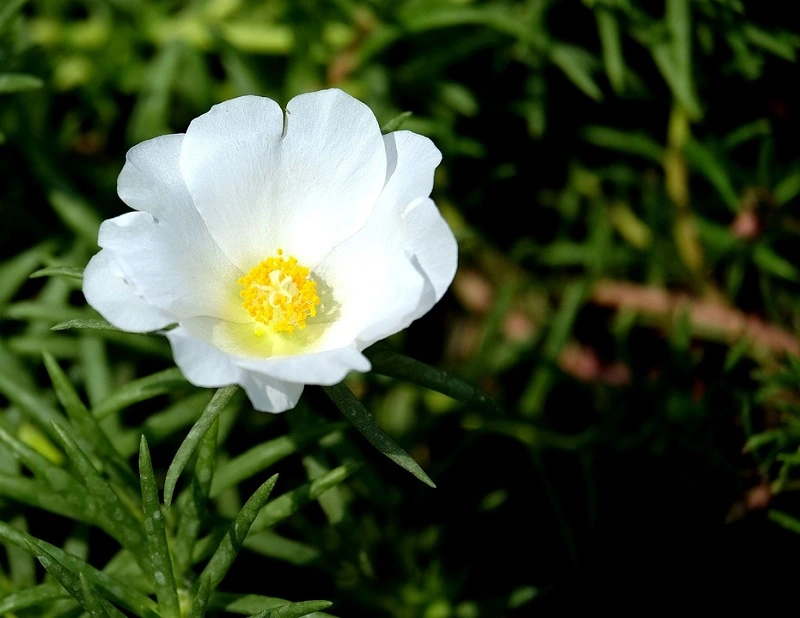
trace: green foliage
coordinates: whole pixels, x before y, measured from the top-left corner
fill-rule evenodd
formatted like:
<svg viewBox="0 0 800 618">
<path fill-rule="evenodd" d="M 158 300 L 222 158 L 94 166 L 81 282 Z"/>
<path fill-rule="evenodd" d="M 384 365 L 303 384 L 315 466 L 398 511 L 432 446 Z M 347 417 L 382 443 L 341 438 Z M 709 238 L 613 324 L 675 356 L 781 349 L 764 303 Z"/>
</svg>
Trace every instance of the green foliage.
<svg viewBox="0 0 800 618">
<path fill-rule="evenodd" d="M 178 477 L 188 462 L 197 447 L 201 442 L 208 431 L 212 428 L 225 408 L 237 391 L 237 387 L 225 387 L 217 391 L 199 419 L 195 424 L 177 452 L 167 472 L 164 491 L 164 502 L 169 507 Z"/>
<path fill-rule="evenodd" d="M 299 618 L 312 615 L 331 606 L 331 603 L 327 601 L 308 601 L 306 602 L 284 604 L 273 608 L 267 609 L 250 617 L 252 618 Z"/>
<path fill-rule="evenodd" d="M 592 598 L 593 611 L 626 600 L 631 589 L 677 602 L 705 593 L 718 602 L 712 580 L 743 595 L 752 589 L 766 614 L 782 593 L 775 582 L 800 538 L 800 363 L 800 249 L 797 66 L 800 37 L 782 4 L 716 0 L 582 0 L 507 0 L 169 1 L 10 0 L 0 3 L 0 498 L 0 616 L 12 618 L 246 616 L 352 616 L 447 618 L 532 615 L 577 598 Z M 295 411 L 276 416 L 254 413 L 236 387 L 196 389 L 176 369 L 164 336 L 122 333 L 87 306 L 80 292 L 83 268 L 95 251 L 100 221 L 125 211 L 114 190 L 127 147 L 158 134 L 185 131 L 189 121 L 219 101 L 249 93 L 287 102 L 293 95 L 325 87 L 341 87 L 372 107 L 385 131 L 410 130 L 429 136 L 444 153 L 433 196 L 460 241 L 460 269 L 452 288 L 436 309 L 405 332 L 366 351 L 374 370 L 325 390 L 309 388 Z M 386 456 L 430 486 L 433 491 L 386 461 Z"/>
<path fill-rule="evenodd" d="M 0 426 L 0 442 L 34 476 L 34 480 L 3 474 L 0 496 L 99 527 L 121 547 L 103 570 L 96 570 L 74 555 L 5 523 L 0 528 L 0 542 L 22 548 L 34 555 L 68 594 L 91 616 L 110 618 L 122 616 L 116 604 L 144 618 L 184 616 L 180 599 L 193 599 L 188 616 L 203 616 L 215 590 L 220 585 L 256 521 L 258 531 L 277 525 L 305 504 L 316 499 L 348 477 L 354 468 L 346 466 L 275 500 L 267 512 L 263 508 L 277 480 L 277 474 L 265 481 L 229 524 L 224 520 L 209 521 L 207 503 L 212 482 L 219 412 L 231 401 L 236 389 L 221 389 L 188 435 L 200 437 L 194 480 L 170 511 L 163 510 L 146 436 L 141 437 L 138 475 L 111 469 L 127 462 L 98 424 L 97 415 L 90 415 L 53 357 L 47 354 L 45 361 L 56 391 L 71 419 L 49 423 L 60 450 L 59 462 L 69 460 L 69 470 L 41 455 L 35 442 L 32 447 L 21 441 L 13 424 Z M 51 585 L 43 584 L 5 596 L 1 606 L 8 612 L 48 606 L 65 597 Z M 278 609 L 286 615 L 305 615 L 330 606 L 330 602 L 289 603 L 281 600 Z M 192 548 L 199 532 L 209 524 L 213 524 L 198 557 L 193 556 Z M 211 551 L 211 558 L 199 574 L 192 573 L 190 565 L 203 560 L 202 552 Z M 117 574 L 133 573 L 133 587 Z M 135 483 L 139 485 L 141 501 L 135 497 Z M 155 604 L 147 595 L 155 593 Z M 176 460 L 186 451 L 179 450 Z"/>
<path fill-rule="evenodd" d="M 264 506 L 277 481 L 277 475 L 271 477 L 256 490 L 237 516 L 224 538 L 215 551 L 198 579 L 197 590 L 191 610 L 189 615 L 199 617 L 204 615 L 211 592 L 219 585 L 235 559 L 244 542 L 251 527 Z"/>
<path fill-rule="evenodd" d="M 419 465 L 378 425 L 368 411 L 345 384 L 334 385 L 326 388 L 326 392 L 345 416 L 367 439 L 378 450 L 401 467 L 429 486 L 435 489 L 435 484 Z"/>
<path fill-rule="evenodd" d="M 150 558 L 150 570 L 154 580 L 158 604 L 166 618 L 178 618 L 180 614 L 178 595 L 166 533 L 164 518 L 159 499 L 151 458 L 144 434 L 141 440 L 139 459 L 139 470 L 141 483 L 142 501 L 147 547 Z"/>
</svg>

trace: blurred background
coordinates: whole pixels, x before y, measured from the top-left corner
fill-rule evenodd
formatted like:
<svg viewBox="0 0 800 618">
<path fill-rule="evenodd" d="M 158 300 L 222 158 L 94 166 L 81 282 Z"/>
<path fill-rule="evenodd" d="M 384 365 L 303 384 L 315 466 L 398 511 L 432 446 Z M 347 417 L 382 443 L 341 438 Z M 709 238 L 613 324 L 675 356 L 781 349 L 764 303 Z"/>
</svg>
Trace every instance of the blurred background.
<svg viewBox="0 0 800 618">
<path fill-rule="evenodd" d="M 276 466 L 289 487 L 354 454 L 368 464 L 337 489 L 336 499 L 305 508 L 280 525 L 270 543 L 241 555 L 222 588 L 231 591 L 333 600 L 335 616 L 454 618 L 546 615 L 569 608 L 630 608 L 643 596 L 656 603 L 712 602 L 719 608 L 754 600 L 764 609 L 790 598 L 800 537 L 800 341 L 800 70 L 800 24 L 784 3 L 731 0 L 372 0 L 183 0 L 1 0 L 0 19 L 0 371 L 13 372 L 50 397 L 41 351 L 54 355 L 91 406 L 128 381 L 173 367 L 164 340 L 93 331 L 49 331 L 56 322 L 92 316 L 73 278 L 27 278 L 41 266 L 83 267 L 95 251 L 99 221 L 126 212 L 114 189 L 127 149 L 145 138 L 180 131 L 216 102 L 244 94 L 265 95 L 285 104 L 295 94 L 336 86 L 369 104 L 387 131 L 399 127 L 428 135 L 443 152 L 433 196 L 460 241 L 460 268 L 451 290 L 436 308 L 387 345 L 473 384 L 496 399 L 499 407 L 464 404 L 408 382 L 372 374 L 352 377 L 350 385 L 383 426 L 427 471 L 439 488 L 430 490 L 377 454 L 351 429 L 339 443 L 312 443 Z M 154 460 L 164 468 L 210 394 L 181 382 L 103 421 L 110 438 L 132 456 L 143 430 L 154 445 Z M 302 426 L 309 417 L 341 418 L 322 393 L 310 388 L 299 409 L 280 416 L 260 415 L 242 406 L 221 439 L 223 460 Z M 24 526 L 53 543 L 83 538 L 97 567 L 111 556 L 100 532 L 10 500 L 0 501 L 0 518 Z M 11 386 L 0 388 L 0 413 L 39 449 L 56 448 L 19 412 Z M 249 479 L 221 496 L 215 507 L 223 518 L 255 487 Z M 198 405 L 160 425 L 158 412 L 193 398 Z M 0 552 L 0 594 L 13 586 Z"/>
</svg>

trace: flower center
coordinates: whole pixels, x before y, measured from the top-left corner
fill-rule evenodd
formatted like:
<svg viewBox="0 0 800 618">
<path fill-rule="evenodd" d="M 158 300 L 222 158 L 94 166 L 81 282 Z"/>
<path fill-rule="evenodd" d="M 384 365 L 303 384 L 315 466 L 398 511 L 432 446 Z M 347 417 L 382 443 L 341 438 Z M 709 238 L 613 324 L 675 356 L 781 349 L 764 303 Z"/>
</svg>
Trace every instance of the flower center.
<svg viewBox="0 0 800 618">
<path fill-rule="evenodd" d="M 262 325 L 270 326 L 275 333 L 285 332 L 290 334 L 296 329 L 305 329 L 307 318 L 316 316 L 316 308 L 320 301 L 316 291 L 316 283 L 309 278 L 309 269 L 299 264 L 294 256 L 284 257 L 282 249 L 277 249 L 277 255 L 266 259 L 255 266 L 236 282 L 243 288 L 239 295 L 243 298 L 243 306 L 257 322 L 256 335 L 262 335 L 265 331 Z"/>
</svg>

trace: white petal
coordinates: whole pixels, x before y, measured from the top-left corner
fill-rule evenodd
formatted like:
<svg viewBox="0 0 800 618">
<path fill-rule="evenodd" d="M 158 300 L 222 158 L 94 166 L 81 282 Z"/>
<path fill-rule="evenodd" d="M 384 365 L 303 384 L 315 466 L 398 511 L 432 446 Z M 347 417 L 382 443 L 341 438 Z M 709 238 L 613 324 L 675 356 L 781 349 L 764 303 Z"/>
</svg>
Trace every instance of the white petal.
<svg viewBox="0 0 800 618">
<path fill-rule="evenodd" d="M 449 286 L 455 271 L 457 260 L 456 244 L 452 234 L 432 201 L 427 198 L 432 188 L 434 169 L 441 159 L 440 153 L 427 138 L 408 132 L 397 132 L 385 136 L 390 175 L 373 214 L 361 230 L 329 254 L 314 272 L 332 288 L 334 295 L 341 304 L 341 319 L 326 335 L 323 347 L 340 347 L 356 338 L 361 349 L 404 328 L 431 308 Z"/>
<path fill-rule="evenodd" d="M 276 103 L 266 98 L 246 96 L 217 105 L 191 123 L 184 140 L 181 155 L 181 171 L 191 195 L 211 234 L 229 258 L 245 272 L 280 248 L 312 267 L 332 248 L 358 230 L 369 215 L 385 181 L 386 155 L 378 124 L 369 108 L 337 89 L 297 96 L 289 102 L 285 117 Z"/>
<path fill-rule="evenodd" d="M 233 363 L 231 358 L 212 345 L 195 337 L 186 328 L 178 327 L 166 333 L 172 347 L 175 362 L 190 383 L 203 387 L 218 387 L 230 384 L 239 384 L 244 388 L 255 409 L 266 412 L 282 412 L 295 406 L 303 390 L 303 385 L 282 381 L 255 371 L 243 369 Z"/>
<path fill-rule="evenodd" d="M 451 231 L 432 200 L 418 198 L 427 198 L 432 190 L 434 170 L 441 161 L 441 154 L 428 138 L 408 131 L 398 131 L 385 136 L 389 167 L 392 172 L 381 195 L 379 208 L 386 202 L 400 209 L 405 228 L 403 245 L 407 254 L 412 255 L 433 288 L 436 302 L 441 298 L 453 280 L 457 266 L 457 244 Z M 428 307 L 416 315 L 414 319 L 428 311 Z"/>
<path fill-rule="evenodd" d="M 257 335 L 257 323 L 248 316 L 248 321 L 239 323 L 203 316 L 199 316 L 182 321 L 181 325 L 187 329 L 193 336 L 207 342 L 229 356 L 234 357 L 261 359 L 277 356 L 301 354 L 310 349 L 311 340 L 315 338 L 307 329 L 290 334 L 266 332 L 259 336 Z M 258 333 L 262 333 L 263 329 L 259 329 Z"/>
<path fill-rule="evenodd" d="M 168 314 L 149 304 L 137 291 L 130 281 L 126 280 L 123 275 L 110 258 L 108 251 L 101 251 L 89 261 L 84 271 L 83 292 L 88 303 L 112 324 L 124 330 L 134 332 L 151 332 L 162 328 L 176 321 L 175 317 Z"/>
<path fill-rule="evenodd" d="M 244 320 L 246 316 L 242 306 L 237 281 L 241 274 L 210 242 L 204 243 L 202 237 L 196 236 L 197 228 L 175 226 L 168 220 L 156 219 L 147 212 L 130 212 L 115 218 L 104 221 L 100 228 L 98 244 L 113 255 L 115 262 L 144 298 L 150 303 L 174 314 L 181 320 L 198 315 L 207 315 L 231 318 L 241 315 Z"/>
<path fill-rule="evenodd" d="M 279 413 L 293 408 L 297 403 L 303 390 L 303 384 L 298 384 L 279 381 L 253 371 L 244 371 L 240 384 L 245 390 L 254 408 L 259 411 L 264 412 Z"/>
<path fill-rule="evenodd" d="M 196 386 L 205 387 L 218 387 L 241 382 L 243 371 L 233 363 L 230 357 L 211 345 L 195 337 L 183 327 L 178 327 L 165 333 L 172 347 L 174 360 L 187 380 Z"/>
<path fill-rule="evenodd" d="M 425 289 L 426 281 L 416 266 L 390 238 L 377 234 L 369 243 L 380 245 L 381 237 L 387 241 L 380 250 L 376 247 L 362 247 L 356 240 L 352 239 L 338 248 L 321 266 L 320 275 L 331 287 L 337 300 L 341 304 L 340 317 L 324 334 L 320 346 L 325 349 L 340 347 L 357 340 L 360 350 L 377 340 L 404 329 L 414 319 L 410 316 L 416 312 Z M 358 237 L 365 240 L 363 236 L 359 232 Z"/>
<path fill-rule="evenodd" d="M 127 152 L 125 164 L 118 178 L 117 188 L 121 199 L 133 209 L 149 213 L 158 218 L 193 225 L 195 220 L 201 220 L 180 174 L 179 164 L 181 147 L 184 139 L 184 134 L 174 134 L 154 138 L 141 143 L 133 147 Z"/>
<path fill-rule="evenodd" d="M 125 164 L 118 180 L 118 193 L 130 207 L 153 216 L 129 213 L 128 219 L 119 219 L 101 228 L 101 246 L 111 248 L 126 274 L 150 302 L 166 308 L 181 317 L 200 314 L 227 315 L 240 305 L 236 280 L 242 275 L 219 248 L 209 234 L 181 177 L 179 163 L 184 135 L 168 135 L 143 142 L 128 151 Z"/>
<path fill-rule="evenodd" d="M 433 188 L 434 172 L 442 158 L 441 153 L 429 138 L 407 131 L 397 131 L 383 136 L 387 155 L 387 180 L 380 197 L 382 203 L 391 204 L 397 208 L 404 208 L 419 198 L 429 196 Z"/>
<path fill-rule="evenodd" d="M 414 320 L 428 311 L 444 294 L 452 282 L 457 268 L 458 258 L 458 247 L 454 235 L 432 200 L 424 199 L 411 204 L 404 214 L 408 244 L 407 249 L 413 256 L 433 289 L 434 299 L 428 307 L 421 307 Z"/>
<path fill-rule="evenodd" d="M 360 352 L 353 347 L 348 347 L 320 352 L 290 356 L 283 356 L 268 358 L 263 360 L 249 359 L 236 359 L 236 365 L 289 382 L 302 384 L 332 385 L 341 382 L 348 373 L 352 371 L 365 372 L 371 370 L 371 364 Z"/>
<path fill-rule="evenodd" d="M 184 321 L 182 325 L 195 337 L 207 342 L 231 358 L 237 366 L 288 382 L 327 385 L 338 383 L 351 371 L 368 371 L 371 367 L 369 362 L 353 345 L 352 339 L 339 349 L 318 350 L 319 334 L 324 332 L 324 328 L 317 330 L 311 327 L 291 334 L 277 334 L 268 332 L 257 337 L 255 323 L 235 323 L 204 317 L 199 317 Z"/>
<path fill-rule="evenodd" d="M 408 297 L 392 314 L 384 313 L 380 320 L 374 320 L 360 332 L 357 338 L 362 349 L 374 343 L 406 328 L 415 320 L 423 316 L 438 302 L 453 280 L 457 267 L 457 244 L 451 230 L 442 217 L 432 200 L 427 198 L 414 202 L 403 215 L 404 230 L 404 245 L 407 256 L 423 281 L 422 286 L 411 301 L 411 286 L 408 287 Z M 401 278 L 401 270 L 395 270 L 392 276 Z M 412 282 L 411 277 L 405 273 L 406 280 Z"/>
</svg>

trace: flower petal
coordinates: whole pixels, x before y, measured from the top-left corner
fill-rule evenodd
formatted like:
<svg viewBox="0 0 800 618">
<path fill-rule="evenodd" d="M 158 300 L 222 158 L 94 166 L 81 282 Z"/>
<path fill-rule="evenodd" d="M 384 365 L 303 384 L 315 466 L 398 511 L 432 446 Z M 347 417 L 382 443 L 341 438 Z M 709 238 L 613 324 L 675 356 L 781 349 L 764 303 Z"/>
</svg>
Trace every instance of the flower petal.
<svg viewBox="0 0 800 618">
<path fill-rule="evenodd" d="M 251 402 L 256 410 L 263 412 L 279 413 L 293 408 L 297 403 L 303 391 L 303 384 L 283 382 L 252 371 L 244 371 L 240 384 L 245 390 Z"/>
<path fill-rule="evenodd" d="M 215 347 L 195 337 L 186 328 L 178 327 L 167 332 L 166 335 L 171 345 L 175 361 L 186 379 L 194 385 L 202 387 L 218 387 L 241 382 L 242 370 L 233 363 L 230 357 Z"/>
<path fill-rule="evenodd" d="M 202 222 L 180 174 L 179 162 L 182 143 L 184 138 L 184 134 L 175 134 L 153 138 L 130 148 L 126 155 L 126 161 L 118 178 L 117 186 L 120 197 L 127 205 L 136 210 L 151 213 L 154 217 L 187 224 L 193 226 L 196 221 Z"/>
<path fill-rule="evenodd" d="M 325 254 L 360 228 L 370 213 L 384 183 L 386 166 L 386 153 L 376 118 L 365 105 L 338 89 L 297 96 L 289 102 L 285 116 L 276 103 L 266 98 L 247 96 L 220 104 L 192 122 L 184 139 L 181 155 L 181 171 L 191 195 L 211 234 L 230 259 L 245 272 L 280 248 L 310 267 L 315 265 Z"/>
<path fill-rule="evenodd" d="M 401 330 L 430 309 L 446 290 L 453 278 L 457 262 L 457 248 L 451 231 L 428 196 L 432 187 L 434 171 L 441 159 L 440 153 L 427 138 L 405 131 L 385 135 L 389 176 L 372 216 L 358 233 L 334 249 L 314 271 L 332 290 L 341 307 L 341 319 L 326 333 L 322 348 L 341 347 L 356 338 L 360 349 Z"/>
<path fill-rule="evenodd" d="M 93 256 L 84 270 L 83 293 L 88 303 L 113 325 L 130 332 L 150 332 L 158 330 L 176 321 L 175 317 L 151 305 L 139 294 L 132 283 L 124 277 L 119 268 L 115 265 L 108 252 L 104 250 Z"/>
<path fill-rule="evenodd" d="M 428 198 L 432 189 L 434 171 L 441 161 L 441 153 L 428 138 L 408 131 L 398 131 L 385 136 L 388 166 L 392 171 L 381 195 L 379 207 L 386 202 L 403 211 L 401 215 L 405 225 L 405 233 L 403 243 L 406 253 L 415 256 L 415 260 L 434 289 L 435 303 L 441 298 L 453 280 L 457 266 L 457 244 L 452 232 L 432 200 L 418 198 Z M 430 306 L 416 315 L 414 320 L 429 310 Z"/>
<path fill-rule="evenodd" d="M 139 276 L 138 265 L 144 259 L 150 267 L 142 270 L 142 277 L 159 281 L 152 291 L 145 281 L 137 282 L 137 287 L 151 299 L 162 298 L 161 290 L 167 289 L 166 306 L 181 316 L 201 314 L 230 314 L 231 307 L 227 304 L 234 300 L 238 303 L 236 280 L 242 275 L 226 257 L 209 234 L 180 173 L 180 156 L 184 135 L 179 134 L 153 138 L 130 149 L 118 180 L 118 192 L 122 200 L 134 209 L 151 214 L 153 218 L 139 217 L 137 221 L 137 238 L 127 243 L 128 253 L 135 254 L 132 262 L 119 258 L 129 277 Z M 149 246 L 162 249 L 159 254 L 165 261 L 159 265 L 142 253 L 149 252 L 149 247 L 143 246 L 144 238 Z"/>
<path fill-rule="evenodd" d="M 407 238 L 407 249 L 415 258 L 416 262 L 433 288 L 433 297 L 429 305 L 421 305 L 414 319 L 416 319 L 428 311 L 444 294 L 452 282 L 457 268 L 458 260 L 458 247 L 455 237 L 432 200 L 424 199 L 411 204 L 404 214 Z"/>
<path fill-rule="evenodd" d="M 404 245 L 411 264 L 422 280 L 422 286 L 412 295 L 410 284 L 407 289 L 407 296 L 398 299 L 398 290 L 387 305 L 394 308 L 392 312 L 376 312 L 372 319 L 356 337 L 362 350 L 374 343 L 406 328 L 414 321 L 426 314 L 439 300 L 452 282 L 457 268 L 457 244 L 451 231 L 432 200 L 427 198 L 410 205 L 403 217 L 405 237 Z M 408 274 L 406 265 L 398 260 L 392 275 L 400 280 L 401 276 L 410 283 L 414 279 Z"/>
<path fill-rule="evenodd" d="M 283 356 L 273 357 L 261 360 L 255 359 L 235 359 L 236 364 L 240 367 L 293 383 L 301 384 L 332 385 L 341 382 L 350 371 L 365 372 L 371 370 L 371 365 L 367 358 L 353 347 L 347 347 L 314 353 L 291 356 Z"/>
<path fill-rule="evenodd" d="M 199 339 L 182 327 L 178 327 L 166 333 L 171 345 L 176 363 L 187 380 L 196 386 L 205 387 L 218 387 L 230 384 L 239 384 L 244 388 L 255 409 L 266 412 L 282 412 L 295 406 L 303 390 L 303 384 L 286 382 L 258 372 L 242 368 L 235 364 L 232 358 L 212 345 Z"/>
<path fill-rule="evenodd" d="M 113 255 L 115 261 L 128 280 L 132 281 L 138 292 L 152 304 L 183 319 L 199 315 L 208 315 L 233 319 L 240 314 L 244 320 L 247 314 L 243 310 L 236 280 L 242 275 L 219 251 L 207 235 L 203 235 L 196 226 L 183 227 L 175 225 L 168 219 L 157 219 L 147 212 L 131 212 L 103 222 L 100 229 L 98 244 Z"/>
<path fill-rule="evenodd" d="M 316 343 L 324 329 L 317 330 L 312 327 L 290 334 L 268 332 L 257 337 L 254 323 L 233 323 L 206 317 L 199 317 L 184 321 L 182 325 L 196 338 L 201 339 L 230 357 L 237 366 L 288 382 L 328 385 L 338 383 L 351 371 L 368 371 L 371 367 L 370 363 L 353 345 L 352 339 L 340 348 L 317 351 Z"/>
<path fill-rule="evenodd" d="M 387 157 L 387 176 L 386 183 L 381 193 L 380 200 L 382 204 L 390 204 L 397 208 L 403 208 L 419 198 L 429 196 L 433 188 L 434 172 L 442 159 L 441 153 L 429 138 L 407 131 L 396 131 L 383 136 Z"/>
<path fill-rule="evenodd" d="M 426 314 L 440 299 L 452 282 L 457 268 L 457 243 L 449 227 L 442 217 L 433 201 L 426 198 L 412 203 L 403 215 L 405 251 L 415 269 L 422 278 L 423 282 L 422 287 L 414 298 L 413 307 L 408 298 L 393 315 L 385 314 L 382 319 L 375 319 L 361 331 L 357 338 L 362 349 L 407 327 L 414 321 Z M 411 277 L 406 274 L 405 278 L 411 282 Z M 394 276 L 400 277 L 399 269 Z"/>
</svg>

